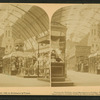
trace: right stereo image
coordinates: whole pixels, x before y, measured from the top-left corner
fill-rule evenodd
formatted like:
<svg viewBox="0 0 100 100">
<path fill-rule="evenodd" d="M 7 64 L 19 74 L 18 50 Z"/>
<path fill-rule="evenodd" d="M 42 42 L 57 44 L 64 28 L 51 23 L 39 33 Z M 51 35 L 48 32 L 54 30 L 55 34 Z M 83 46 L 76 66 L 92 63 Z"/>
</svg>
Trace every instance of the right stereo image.
<svg viewBox="0 0 100 100">
<path fill-rule="evenodd" d="M 98 4 L 88 4 L 84 5 L 73 5 L 64 7 L 59 9 L 53 14 L 51 22 L 51 86 L 54 87 L 66 87 L 73 86 L 71 87 L 80 86 L 99 86 L 100 84 L 100 5 Z"/>
</svg>

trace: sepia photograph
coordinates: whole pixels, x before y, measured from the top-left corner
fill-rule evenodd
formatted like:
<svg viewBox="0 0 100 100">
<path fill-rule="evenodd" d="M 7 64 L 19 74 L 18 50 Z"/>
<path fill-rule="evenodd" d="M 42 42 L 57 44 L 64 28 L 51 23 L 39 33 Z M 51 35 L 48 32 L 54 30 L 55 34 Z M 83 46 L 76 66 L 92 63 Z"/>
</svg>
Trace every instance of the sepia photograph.
<svg viewBox="0 0 100 100">
<path fill-rule="evenodd" d="M 100 95 L 100 32 L 100 4 L 37 4 L 33 3 L 29 4 L 28 3 L 24 4 L 20 3 L 0 3 L 0 81 L 0 94 L 3 95 L 43 95 Z"/>
<path fill-rule="evenodd" d="M 12 4 L 6 3 L 8 4 L 0 4 L 0 81 L 0 87 L 41 87 L 49 87 L 50 85 L 50 41 L 49 22 L 49 18 L 47 14 L 43 9 L 39 7 L 34 5 L 24 4 Z"/>
<path fill-rule="evenodd" d="M 100 86 L 100 5 L 98 4 L 88 4 L 84 5 L 74 5 L 63 7 L 57 10 L 53 15 L 51 21 L 51 46 L 52 50 L 51 55 L 51 86 L 54 87 L 59 87 L 64 86 L 62 87 L 71 86 Z"/>
</svg>

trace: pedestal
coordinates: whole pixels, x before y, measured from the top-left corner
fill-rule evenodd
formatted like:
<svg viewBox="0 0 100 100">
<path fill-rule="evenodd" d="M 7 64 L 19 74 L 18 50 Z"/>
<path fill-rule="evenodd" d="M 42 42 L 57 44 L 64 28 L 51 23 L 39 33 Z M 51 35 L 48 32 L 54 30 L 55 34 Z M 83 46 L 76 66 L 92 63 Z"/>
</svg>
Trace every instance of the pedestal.
<svg viewBox="0 0 100 100">
<path fill-rule="evenodd" d="M 51 86 L 54 87 L 58 87 L 65 86 L 63 87 L 68 86 L 73 86 L 73 82 L 72 82 L 67 78 L 65 76 L 65 64 L 64 63 L 56 62 L 51 62 Z"/>
<path fill-rule="evenodd" d="M 100 74 L 100 69 L 97 69 L 97 74 Z"/>
</svg>

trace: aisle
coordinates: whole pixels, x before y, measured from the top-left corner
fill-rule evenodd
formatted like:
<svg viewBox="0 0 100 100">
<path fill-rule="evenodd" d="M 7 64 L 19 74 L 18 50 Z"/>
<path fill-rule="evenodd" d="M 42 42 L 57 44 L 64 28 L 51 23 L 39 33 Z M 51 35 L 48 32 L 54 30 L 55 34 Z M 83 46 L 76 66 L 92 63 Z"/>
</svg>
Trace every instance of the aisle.
<svg viewBox="0 0 100 100">
<path fill-rule="evenodd" d="M 100 86 L 100 75 L 90 73 L 78 72 L 73 71 L 69 70 L 67 72 L 68 77 L 70 78 L 72 82 L 75 82 L 73 83 L 77 86 Z"/>
<path fill-rule="evenodd" d="M 15 87 L 21 87 L 19 86 L 24 87 L 45 87 L 50 86 L 50 83 L 49 82 L 41 81 L 36 78 L 25 78 L 14 76 L 7 75 L 1 74 L 0 75 L 0 87 L 8 87 L 6 86 Z"/>
</svg>

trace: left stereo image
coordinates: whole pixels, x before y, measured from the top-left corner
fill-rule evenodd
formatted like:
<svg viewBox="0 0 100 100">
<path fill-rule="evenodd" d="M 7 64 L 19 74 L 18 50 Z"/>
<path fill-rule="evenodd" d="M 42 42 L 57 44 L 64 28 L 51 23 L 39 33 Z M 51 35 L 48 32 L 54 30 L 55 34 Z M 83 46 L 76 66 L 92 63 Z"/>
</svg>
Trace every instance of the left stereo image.
<svg viewBox="0 0 100 100">
<path fill-rule="evenodd" d="M 30 87 L 49 87 L 50 85 L 50 40 L 49 23 L 49 19 L 47 14 L 43 9 L 39 7 L 34 5 L 22 4 L 0 4 L 0 49 L 0 79 L 3 81 L 0 81 L 0 87 Z"/>
</svg>

